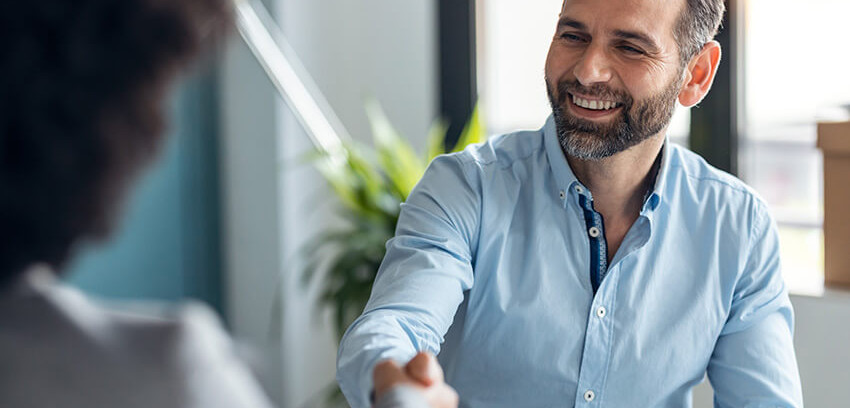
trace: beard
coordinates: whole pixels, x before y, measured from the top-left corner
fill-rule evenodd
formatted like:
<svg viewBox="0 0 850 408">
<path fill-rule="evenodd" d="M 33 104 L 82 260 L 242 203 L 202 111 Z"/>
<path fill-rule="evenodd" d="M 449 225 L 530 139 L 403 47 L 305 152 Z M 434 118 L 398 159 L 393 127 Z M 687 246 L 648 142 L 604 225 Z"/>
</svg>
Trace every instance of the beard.
<svg viewBox="0 0 850 408">
<path fill-rule="evenodd" d="M 546 80 L 547 91 L 560 144 L 564 152 L 570 156 L 585 160 L 598 160 L 606 158 L 630 148 L 659 133 L 669 124 L 673 114 L 680 86 L 681 72 L 658 93 L 640 101 L 635 101 L 627 92 L 614 90 L 603 84 L 595 84 L 591 86 L 584 86 L 575 81 L 562 81 L 557 84 L 557 98 L 553 93 L 550 82 Z M 573 92 L 615 102 L 621 105 L 621 114 L 606 123 L 598 123 L 577 117 L 570 113 L 566 105 L 573 102 L 567 100 Z"/>
</svg>

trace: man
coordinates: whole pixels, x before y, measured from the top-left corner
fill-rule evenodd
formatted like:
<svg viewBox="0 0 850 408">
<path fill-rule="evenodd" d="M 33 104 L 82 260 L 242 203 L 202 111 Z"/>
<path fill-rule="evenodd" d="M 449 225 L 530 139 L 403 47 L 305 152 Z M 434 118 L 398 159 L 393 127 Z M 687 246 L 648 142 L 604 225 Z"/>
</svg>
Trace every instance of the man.
<svg viewBox="0 0 850 408">
<path fill-rule="evenodd" d="M 544 69 L 553 114 L 540 131 L 505 135 L 455 155 L 439 156 L 403 206 L 395 237 L 391 240 L 366 310 L 344 335 L 338 358 L 338 381 L 353 407 L 365 407 L 371 384 L 363 380 L 377 362 L 388 359 L 403 363 L 419 350 L 439 354 L 446 382 L 457 390 L 463 407 L 627 406 L 632 407 L 691 406 L 691 390 L 707 374 L 714 388 L 717 407 L 802 406 L 801 391 L 792 342 L 793 313 L 779 270 L 777 233 L 764 202 L 740 181 L 707 165 L 701 158 L 666 141 L 665 135 L 676 101 L 690 108 L 709 92 L 722 52 L 714 40 L 723 12 L 722 0 L 565 0 Z"/>
<path fill-rule="evenodd" d="M 0 129 L 0 407 L 161 408 L 272 407 L 246 366 L 236 357 L 231 342 L 212 312 L 200 305 L 137 308 L 95 301 L 56 279 L 82 241 L 108 238 L 126 191 L 163 144 L 165 103 L 176 78 L 214 39 L 222 37 L 232 24 L 232 2 L 224 0 L 27 0 L 0 4 Z M 402 370 L 388 363 L 375 370 L 375 384 L 382 397 L 377 407 L 426 407 L 427 402 L 416 390 L 442 374 L 434 357 L 423 354 Z M 430 386 L 428 393 L 439 390 L 444 406 L 456 405 L 456 397 L 439 386 Z"/>
</svg>

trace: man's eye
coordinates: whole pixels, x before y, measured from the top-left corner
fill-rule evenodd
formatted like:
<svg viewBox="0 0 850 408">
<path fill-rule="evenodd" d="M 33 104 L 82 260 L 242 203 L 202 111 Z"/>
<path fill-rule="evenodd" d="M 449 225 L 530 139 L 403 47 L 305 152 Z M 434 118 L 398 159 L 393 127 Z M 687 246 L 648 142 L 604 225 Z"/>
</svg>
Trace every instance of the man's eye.
<svg viewBox="0 0 850 408">
<path fill-rule="evenodd" d="M 577 35 L 569 33 L 562 33 L 561 38 L 569 41 L 576 42 L 583 42 L 584 40 L 583 38 Z"/>
<path fill-rule="evenodd" d="M 624 45 L 617 47 L 621 50 L 629 54 L 637 55 L 641 55 L 646 54 L 641 50 L 627 45 Z"/>
</svg>

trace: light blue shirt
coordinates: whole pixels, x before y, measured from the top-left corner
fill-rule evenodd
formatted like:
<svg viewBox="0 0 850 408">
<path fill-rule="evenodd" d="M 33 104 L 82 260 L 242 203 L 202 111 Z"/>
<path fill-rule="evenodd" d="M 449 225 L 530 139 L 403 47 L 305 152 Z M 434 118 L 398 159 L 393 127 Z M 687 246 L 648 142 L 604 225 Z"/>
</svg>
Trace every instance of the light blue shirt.
<svg viewBox="0 0 850 408">
<path fill-rule="evenodd" d="M 592 194 L 576 179 L 563 155 L 551 116 L 543 129 L 500 136 L 456 154 L 437 157 L 403 206 L 394 239 L 390 240 L 366 310 L 347 331 L 339 348 L 337 376 L 342 390 L 354 408 L 368 407 L 372 367 L 386 357 L 405 362 L 422 349 L 438 354 L 448 383 L 456 389 L 464 407 L 691 407 L 691 390 L 707 374 L 715 390 L 715 405 L 722 407 L 802 407 L 801 386 L 792 342 L 793 312 L 781 275 L 777 231 L 764 202 L 739 180 L 709 166 L 698 155 L 666 142 L 654 189 L 609 265 L 595 295 L 591 286 L 591 236 L 579 201 L 592 201 Z"/>
</svg>

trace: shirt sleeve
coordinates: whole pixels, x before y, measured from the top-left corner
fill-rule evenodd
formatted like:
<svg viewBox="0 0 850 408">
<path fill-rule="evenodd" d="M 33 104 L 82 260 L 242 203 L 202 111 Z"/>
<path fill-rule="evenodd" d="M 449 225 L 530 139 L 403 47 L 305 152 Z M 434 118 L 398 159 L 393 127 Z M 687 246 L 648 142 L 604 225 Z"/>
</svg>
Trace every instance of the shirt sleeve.
<svg viewBox="0 0 850 408">
<path fill-rule="evenodd" d="M 776 226 L 764 209 L 754 214 L 753 232 L 747 257 L 735 288 L 729 316 L 716 344 L 708 366 L 707 373 L 715 392 L 714 403 L 716 407 L 802 407 L 802 391 L 793 344 L 793 310 L 780 271 L 779 244 Z"/>
<path fill-rule="evenodd" d="M 337 379 L 344 394 L 353 408 L 369 407 L 368 394 L 372 387 L 372 370 L 377 362 L 390 358 L 403 365 L 419 351 L 428 351 L 436 355 L 466 291 L 473 285 L 472 262 L 480 215 L 480 185 L 465 171 L 467 167 L 477 168 L 473 162 L 464 163 L 458 154 L 437 157 L 402 206 L 395 237 L 387 243 L 387 252 L 377 275 L 370 299 L 363 314 L 348 328 L 340 344 L 337 362 Z"/>
</svg>

